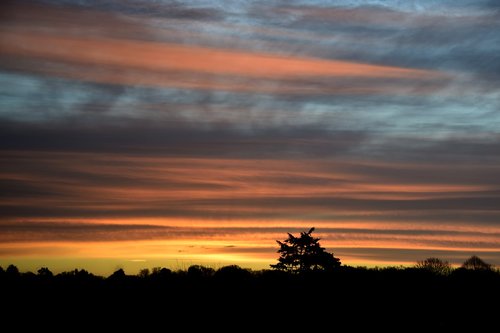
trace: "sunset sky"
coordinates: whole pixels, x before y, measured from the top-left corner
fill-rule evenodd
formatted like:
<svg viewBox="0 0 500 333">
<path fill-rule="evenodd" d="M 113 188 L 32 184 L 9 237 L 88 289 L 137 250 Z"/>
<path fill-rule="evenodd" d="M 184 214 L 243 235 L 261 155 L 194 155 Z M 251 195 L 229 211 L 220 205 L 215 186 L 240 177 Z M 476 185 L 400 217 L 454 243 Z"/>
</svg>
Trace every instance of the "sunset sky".
<svg viewBox="0 0 500 333">
<path fill-rule="evenodd" d="M 431 255 L 458 265 L 473 254 L 494 265 L 500 265 L 500 2 L 489 0 L 355 1 L 279 0 L 253 1 L 40 0 L 0 2 L 0 267 L 13 263 L 25 271 L 47 266 L 55 272 L 79 268 L 107 276 L 119 267 L 134 275 L 141 268 L 159 266 L 176 269 L 199 263 L 215 267 L 230 264 L 256 269 L 267 268 L 276 261 L 277 240 L 315 226 L 322 245 L 348 265 L 410 265 Z"/>
</svg>

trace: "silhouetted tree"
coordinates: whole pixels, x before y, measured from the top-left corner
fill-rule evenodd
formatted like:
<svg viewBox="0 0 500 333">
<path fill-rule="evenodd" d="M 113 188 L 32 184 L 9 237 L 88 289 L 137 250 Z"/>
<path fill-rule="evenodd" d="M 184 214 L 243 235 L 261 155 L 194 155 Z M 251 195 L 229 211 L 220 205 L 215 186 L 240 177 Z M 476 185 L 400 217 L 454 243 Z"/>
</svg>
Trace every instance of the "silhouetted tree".
<svg viewBox="0 0 500 333">
<path fill-rule="evenodd" d="M 271 265 L 274 269 L 297 273 L 302 273 L 314 270 L 327 270 L 329 271 L 339 267 L 341 264 L 340 259 L 334 257 L 332 253 L 326 252 L 325 248 L 321 247 L 319 243 L 320 238 L 314 238 L 311 234 L 316 229 L 312 228 L 307 232 L 301 232 L 300 237 L 296 237 L 289 233 L 287 239 L 283 241 L 276 240 L 280 247 L 280 248 L 277 252 L 281 254 L 277 264 Z"/>
<path fill-rule="evenodd" d="M 158 281 L 166 279 L 170 277 L 171 277 L 172 273 L 171 269 L 159 267 L 153 267 L 150 276 L 150 278 L 156 281 Z"/>
<path fill-rule="evenodd" d="M 99 279 L 100 278 L 96 276 L 84 269 L 75 269 L 73 270 L 59 273 L 56 277 L 57 280 L 70 282 L 72 283 L 76 282 L 81 283 L 90 283 L 95 280 Z"/>
<path fill-rule="evenodd" d="M 172 270 L 171 270 L 167 268 L 161 268 L 158 273 L 158 275 L 164 276 L 162 277 L 168 276 L 172 274 Z"/>
<path fill-rule="evenodd" d="M 162 269 L 162 267 L 153 267 L 151 270 L 151 275 L 155 275 L 160 274 L 160 273 Z"/>
<path fill-rule="evenodd" d="M 189 267 L 187 271 L 187 275 L 192 278 L 208 278 L 213 276 L 215 272 L 216 271 L 212 268 L 199 265 L 193 265 Z"/>
<path fill-rule="evenodd" d="M 7 276 L 12 277 L 16 277 L 20 275 L 20 273 L 16 265 L 10 264 L 7 268 L 5 272 Z"/>
<path fill-rule="evenodd" d="M 142 278 L 147 278 L 150 274 L 150 272 L 148 268 L 145 268 L 140 270 L 138 276 Z"/>
<path fill-rule="evenodd" d="M 126 277 L 126 275 L 123 269 L 121 268 L 120 268 L 109 276 L 108 279 L 114 280 L 118 280 L 122 279 Z"/>
<path fill-rule="evenodd" d="M 420 261 L 418 261 L 415 267 L 419 269 L 421 269 L 429 271 L 435 274 L 443 275 L 447 275 L 451 272 L 452 268 L 450 264 L 446 261 L 444 261 L 438 258 L 433 257 Z"/>
<path fill-rule="evenodd" d="M 229 266 L 224 266 L 218 269 L 214 274 L 215 278 L 223 281 L 231 283 L 238 282 L 248 279 L 252 276 L 250 271 L 241 267 L 237 265 L 227 265 Z"/>
<path fill-rule="evenodd" d="M 53 277 L 53 273 L 46 267 L 43 267 L 38 270 L 38 274 L 40 277 L 49 278 Z"/>
<path fill-rule="evenodd" d="M 462 268 L 472 270 L 491 270 L 491 264 L 489 264 L 485 262 L 477 256 L 474 255 L 469 258 L 462 264 Z"/>
</svg>

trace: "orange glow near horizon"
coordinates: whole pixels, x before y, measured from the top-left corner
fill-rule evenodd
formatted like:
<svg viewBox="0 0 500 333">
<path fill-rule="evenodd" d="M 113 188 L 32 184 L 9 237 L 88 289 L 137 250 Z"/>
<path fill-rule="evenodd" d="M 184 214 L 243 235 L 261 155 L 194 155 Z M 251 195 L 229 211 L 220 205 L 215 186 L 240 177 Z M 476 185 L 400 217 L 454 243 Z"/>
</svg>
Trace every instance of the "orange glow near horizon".
<svg viewBox="0 0 500 333">
<path fill-rule="evenodd" d="M 130 273 L 135 273 L 140 268 L 161 266 L 173 269 L 184 269 L 193 264 L 201 264 L 213 267 L 219 267 L 230 264 L 236 264 L 253 269 L 265 269 L 277 259 L 275 240 L 285 239 L 287 231 L 304 230 L 313 225 L 317 227 L 317 236 L 321 238 L 321 244 L 340 258 L 344 264 L 365 266 L 382 265 L 410 265 L 419 260 L 418 252 L 414 254 L 415 261 L 385 257 L 380 251 L 393 251 L 397 253 L 401 251 L 414 250 L 431 252 L 480 253 L 484 256 L 498 251 L 498 239 L 499 229 L 463 228 L 464 234 L 447 236 L 439 235 L 432 235 L 432 231 L 458 230 L 452 226 L 414 225 L 405 225 L 400 223 L 336 222 L 273 221 L 264 227 L 258 227 L 261 221 L 223 221 L 147 218 L 145 219 L 63 219 L 59 222 L 52 218 L 50 223 L 60 223 L 81 225 L 82 221 L 98 225 L 158 225 L 179 228 L 182 232 L 171 237 L 154 239 L 117 240 L 112 238 L 101 241 L 86 240 L 34 241 L 9 242 L 4 239 L 0 247 L 0 265 L 17 263 L 27 270 L 35 271 L 47 262 L 54 264 L 56 270 L 70 269 L 71 262 L 85 262 L 85 268 L 98 274 L 108 275 L 117 267 L 127 268 Z M 376 231 L 393 230 L 394 226 L 403 231 L 430 231 L 431 235 L 379 235 Z M 468 235 L 468 231 L 475 233 L 479 231 L 486 233 L 480 236 Z M 356 254 L 356 249 L 365 249 L 366 254 Z M 196 235 L 198 230 L 206 230 L 205 234 Z M 489 242 L 494 245 L 486 246 L 483 242 Z M 328 232 L 329 228 L 334 228 L 334 232 Z M 350 231 L 346 235 L 344 229 Z"/>
<path fill-rule="evenodd" d="M 227 237 L 173 240 L 146 240 L 103 242 L 57 242 L 3 243 L 0 247 L 0 264 L 5 266 L 11 263 L 20 265 L 24 270 L 35 271 L 40 267 L 56 263 L 56 270 L 69 270 L 75 268 L 75 263 L 86 262 L 85 269 L 100 275 L 109 275 L 118 267 L 126 268 L 130 274 L 135 274 L 139 268 L 149 268 L 159 266 L 175 269 L 185 269 L 192 264 L 200 264 L 212 267 L 219 267 L 230 264 L 237 264 L 249 269 L 265 269 L 277 259 L 275 239 L 283 239 L 285 235 L 276 233 L 267 235 L 263 238 L 255 234 L 251 238 L 245 235 L 234 235 Z M 325 240 L 320 243 L 340 258 L 344 264 L 355 266 L 359 265 L 363 266 L 386 265 L 393 266 L 414 264 L 418 258 L 413 261 L 384 258 L 377 254 L 381 247 L 386 250 L 400 251 L 417 249 L 429 251 L 450 251 L 475 253 L 482 252 L 484 257 L 489 252 L 495 253 L 498 249 L 494 248 L 447 247 L 414 245 L 406 240 L 382 239 L 383 242 L 370 240 L 366 241 L 340 240 L 331 241 Z M 371 260 L 369 256 L 350 254 L 351 250 L 363 248 L 374 256 Z M 103 261 L 108 263 L 104 266 Z"/>
<path fill-rule="evenodd" d="M 419 218 L 419 209 L 381 210 L 378 201 L 385 200 L 403 205 L 420 200 L 438 200 L 442 198 L 459 197 L 464 193 L 487 191 L 490 185 L 406 182 L 389 183 L 385 180 L 356 172 L 348 162 L 316 160 L 251 160 L 138 156 L 134 155 L 73 153 L 12 153 L 3 157 L 11 161 L 12 169 L 5 163 L 0 178 L 44 185 L 45 189 L 62 194 L 52 198 L 44 196 L 5 200 L 0 205 L 40 210 L 50 207 L 67 211 L 66 216 L 49 215 L 45 216 L 14 216 L 0 220 L 6 231 L 0 237 L 0 257 L 3 262 L 28 257 L 38 263 L 49 255 L 55 258 L 71 257 L 96 261 L 114 258 L 122 263 L 137 259 L 170 265 L 177 260 L 190 263 L 243 263 L 250 268 L 264 268 L 276 260 L 276 240 L 285 238 L 287 232 L 297 233 L 314 226 L 323 246 L 339 256 L 345 264 L 408 264 L 407 256 L 399 256 L 397 251 L 417 251 L 412 256 L 416 262 L 420 253 L 436 251 L 451 253 L 493 253 L 500 249 L 500 227 L 493 225 L 458 224 L 452 219 L 444 219 L 449 210 L 434 211 L 438 224 L 426 217 Z M 17 161 L 28 161 L 36 159 L 40 169 L 19 168 Z M 394 165 L 364 162 L 364 168 L 394 168 Z M 12 225 L 22 225 L 23 234 L 9 230 Z M 489 216 L 495 212 L 477 211 L 476 215 Z M 94 177 L 108 180 L 106 184 L 92 181 Z M 255 214 L 273 214 L 277 216 L 256 218 Z M 392 251 L 390 256 L 380 250 Z M 414 167 L 401 164 L 400 168 Z M 355 249 L 366 249 L 358 254 Z M 66 179 L 60 175 L 72 175 Z M 173 183 L 176 191 L 170 191 Z M 86 217 L 80 214 L 94 213 Z M 38 170 L 52 170 L 47 173 Z"/>
</svg>

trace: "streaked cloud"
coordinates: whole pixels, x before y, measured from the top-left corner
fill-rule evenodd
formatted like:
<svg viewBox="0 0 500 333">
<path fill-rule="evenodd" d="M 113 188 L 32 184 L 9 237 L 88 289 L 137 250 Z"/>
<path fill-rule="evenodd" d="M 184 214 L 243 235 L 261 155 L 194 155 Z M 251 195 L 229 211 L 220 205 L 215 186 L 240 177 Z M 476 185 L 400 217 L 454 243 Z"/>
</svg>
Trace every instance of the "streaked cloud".
<svg viewBox="0 0 500 333">
<path fill-rule="evenodd" d="M 500 192 L 494 178 L 496 167 L 482 166 L 455 168 L 453 173 L 448 172 L 454 162 L 434 166 L 423 163 L 418 165 L 392 162 L 385 164 L 352 162 L 306 158 L 295 159 L 287 158 L 275 159 L 194 157 L 160 157 L 153 155 L 123 155 L 104 153 L 49 153 L 43 152 L 17 153 L 13 152 L 3 156 L 1 183 L 5 193 L 2 205 L 3 217 L 11 219 L 42 217 L 76 218 L 81 217 L 93 218 L 160 217 L 170 218 L 189 217 L 193 219 L 248 219 L 304 221 L 328 221 L 332 223 L 355 219 L 377 222 L 396 219 L 401 223 L 435 223 L 460 225 L 472 222 L 483 227 L 494 226 L 499 213 L 497 202 Z M 456 222 L 458 208 L 462 217 Z M 463 218 L 471 213 L 469 220 Z"/>
<path fill-rule="evenodd" d="M 83 17 L 79 18 L 77 12 L 84 9 L 65 10 L 62 14 L 60 8 L 44 8 L 41 14 L 36 8 L 22 8 L 14 11 L 13 24 L 4 23 L 5 29 L 1 32 L 0 49 L 4 69 L 22 71 L 83 81 L 123 85 L 138 85 L 181 88 L 186 89 L 204 89 L 251 93 L 292 94 L 395 94 L 432 93 L 432 88 L 423 89 L 423 85 L 440 87 L 449 79 L 448 75 L 439 71 L 387 66 L 288 54 L 230 49 L 229 45 L 217 48 L 179 43 L 149 41 L 147 36 L 153 36 L 152 28 L 138 23 L 137 20 L 130 20 L 128 26 L 126 18 L 111 13 L 108 21 L 103 13 L 98 13 L 99 20 L 92 18 L 88 10 L 83 11 Z M 131 39 L 119 31 L 123 25 L 128 30 L 138 29 L 131 33 Z M 75 20 L 82 21 L 80 25 L 67 19 L 58 19 L 67 12 Z M 47 26 L 46 19 L 56 22 L 57 29 Z M 38 25 L 33 23 L 33 17 L 38 19 Z M 95 24 L 89 28 L 89 18 Z M 170 31 L 166 30 L 165 35 L 171 35 Z M 145 35 L 140 38 L 141 31 Z"/>
</svg>

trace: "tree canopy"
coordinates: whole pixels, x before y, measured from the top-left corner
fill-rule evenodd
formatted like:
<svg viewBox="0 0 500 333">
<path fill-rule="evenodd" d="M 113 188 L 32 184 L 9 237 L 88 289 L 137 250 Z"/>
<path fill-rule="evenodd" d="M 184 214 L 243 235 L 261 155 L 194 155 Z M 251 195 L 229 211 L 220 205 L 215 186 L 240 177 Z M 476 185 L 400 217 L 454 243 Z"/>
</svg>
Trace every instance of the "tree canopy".
<svg viewBox="0 0 500 333">
<path fill-rule="evenodd" d="M 271 265 L 272 268 L 279 270 L 297 273 L 302 273 L 317 270 L 333 270 L 341 265 L 340 259 L 335 257 L 332 253 L 326 252 L 325 248 L 321 247 L 319 242 L 320 238 L 316 238 L 312 236 L 312 232 L 316 229 L 312 228 L 307 232 L 301 232 L 299 237 L 296 237 L 289 233 L 288 234 L 288 238 L 283 241 L 276 240 L 280 247 L 280 249 L 276 252 L 280 253 L 277 264 Z"/>
<path fill-rule="evenodd" d="M 448 261 L 444 261 L 438 258 L 432 257 L 424 260 L 420 261 L 417 262 L 416 267 L 417 268 L 429 271 L 435 273 L 433 274 L 448 275 L 452 270 L 452 268 Z"/>
<path fill-rule="evenodd" d="M 491 270 L 491 264 L 489 264 L 485 262 L 477 256 L 474 255 L 469 258 L 463 263 L 462 268 L 473 270 Z"/>
</svg>

